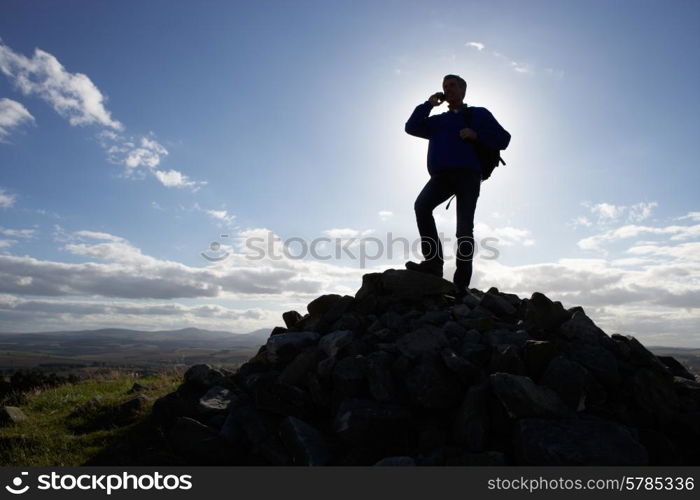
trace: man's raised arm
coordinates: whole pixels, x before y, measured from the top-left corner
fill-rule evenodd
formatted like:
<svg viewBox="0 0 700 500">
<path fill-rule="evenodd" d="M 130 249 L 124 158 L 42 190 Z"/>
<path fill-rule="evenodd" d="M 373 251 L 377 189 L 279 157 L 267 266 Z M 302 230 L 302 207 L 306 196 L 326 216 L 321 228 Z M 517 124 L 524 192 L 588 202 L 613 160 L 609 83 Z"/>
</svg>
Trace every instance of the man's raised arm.
<svg viewBox="0 0 700 500">
<path fill-rule="evenodd" d="M 417 106 L 406 123 L 405 128 L 406 133 L 415 136 L 427 139 L 430 139 L 431 130 L 430 129 L 429 116 L 433 107 L 441 104 L 444 100 L 444 95 L 441 93 L 435 93 L 426 102 Z"/>
</svg>

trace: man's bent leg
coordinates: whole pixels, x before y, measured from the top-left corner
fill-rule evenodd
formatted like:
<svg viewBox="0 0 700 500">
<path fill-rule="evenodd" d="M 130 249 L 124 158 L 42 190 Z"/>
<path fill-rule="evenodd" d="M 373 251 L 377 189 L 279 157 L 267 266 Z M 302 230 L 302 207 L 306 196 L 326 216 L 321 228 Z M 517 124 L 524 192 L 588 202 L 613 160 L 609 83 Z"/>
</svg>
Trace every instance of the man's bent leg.
<svg viewBox="0 0 700 500">
<path fill-rule="evenodd" d="M 435 207 L 448 199 L 453 193 L 453 188 L 448 180 L 441 175 L 433 175 L 416 199 L 414 206 L 418 228 L 421 238 L 421 251 L 426 261 L 433 262 L 441 267 L 444 261 L 441 242 L 440 242 L 434 218 L 432 213 Z"/>
</svg>

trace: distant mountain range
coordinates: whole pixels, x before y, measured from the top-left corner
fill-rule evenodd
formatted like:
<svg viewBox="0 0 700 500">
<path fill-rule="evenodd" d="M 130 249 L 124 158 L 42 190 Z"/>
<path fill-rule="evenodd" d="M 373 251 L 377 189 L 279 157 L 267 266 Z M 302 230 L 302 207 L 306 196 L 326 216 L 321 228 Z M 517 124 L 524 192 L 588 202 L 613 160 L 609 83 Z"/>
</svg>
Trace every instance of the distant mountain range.
<svg viewBox="0 0 700 500">
<path fill-rule="evenodd" d="M 213 331 L 196 328 L 186 328 L 174 330 L 145 331 L 116 328 L 106 328 L 94 330 L 63 331 L 28 333 L 0 333 L 0 369 L 27 368 L 47 364 L 104 362 L 108 364 L 161 364 L 171 362 L 190 363 L 208 359 L 212 362 L 230 363 L 244 360 L 255 353 L 266 341 L 272 329 L 262 329 L 247 333 L 236 333 L 225 331 Z"/>
</svg>

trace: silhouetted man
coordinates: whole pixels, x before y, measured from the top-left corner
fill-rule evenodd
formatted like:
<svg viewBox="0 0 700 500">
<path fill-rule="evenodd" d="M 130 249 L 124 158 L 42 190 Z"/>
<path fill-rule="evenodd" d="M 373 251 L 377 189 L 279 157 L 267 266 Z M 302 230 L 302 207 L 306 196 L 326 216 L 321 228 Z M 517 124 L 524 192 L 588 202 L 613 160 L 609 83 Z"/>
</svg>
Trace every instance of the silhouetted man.
<svg viewBox="0 0 700 500">
<path fill-rule="evenodd" d="M 456 237 L 457 241 L 456 269 L 453 280 L 459 295 L 465 292 L 471 280 L 474 245 L 473 231 L 475 208 L 480 191 L 481 169 L 474 147 L 476 140 L 492 149 L 504 149 L 511 137 L 499 124 L 486 108 L 470 107 L 470 123 L 468 127 L 465 115 L 467 105 L 463 102 L 467 86 L 466 81 L 457 75 L 446 75 L 443 80 L 443 92 L 435 93 L 424 103 L 417 106 L 405 125 L 405 131 L 409 134 L 429 140 L 427 162 L 430 179 L 416 199 L 414 207 L 421 240 L 421 251 L 425 260 L 419 263 L 407 262 L 405 268 L 442 276 L 444 259 L 441 245 L 432 213 L 434 208 L 445 201 L 452 195 L 456 195 L 457 217 Z M 441 114 L 430 116 L 431 109 L 447 101 L 449 110 Z"/>
</svg>

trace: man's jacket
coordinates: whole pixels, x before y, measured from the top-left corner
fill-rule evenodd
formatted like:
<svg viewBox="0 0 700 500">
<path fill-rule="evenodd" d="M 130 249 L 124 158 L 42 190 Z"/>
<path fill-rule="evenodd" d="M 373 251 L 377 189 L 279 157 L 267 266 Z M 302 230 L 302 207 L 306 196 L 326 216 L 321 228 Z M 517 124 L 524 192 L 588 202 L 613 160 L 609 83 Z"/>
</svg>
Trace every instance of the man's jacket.
<svg viewBox="0 0 700 500">
<path fill-rule="evenodd" d="M 471 142 L 460 138 L 459 131 L 467 126 L 463 110 L 454 111 L 450 110 L 433 116 L 429 116 L 433 106 L 427 101 L 417 106 L 406 123 L 405 130 L 408 134 L 429 140 L 427 159 L 428 170 L 431 175 L 437 171 L 447 168 L 468 168 L 482 170 Z M 504 129 L 500 125 L 489 111 L 482 107 L 471 107 L 472 114 L 470 127 L 477 133 L 477 140 L 492 149 L 502 150 L 506 148 L 510 140 L 510 134 Z"/>
</svg>

